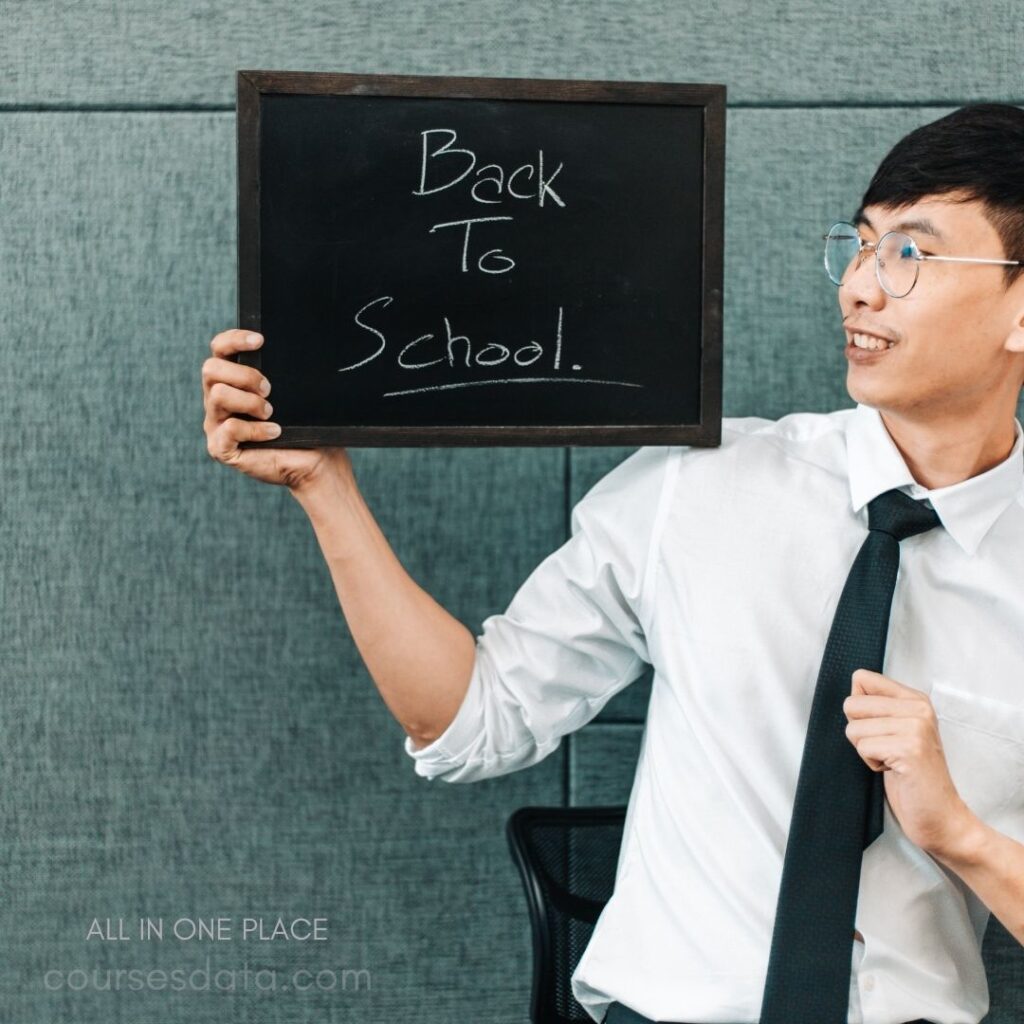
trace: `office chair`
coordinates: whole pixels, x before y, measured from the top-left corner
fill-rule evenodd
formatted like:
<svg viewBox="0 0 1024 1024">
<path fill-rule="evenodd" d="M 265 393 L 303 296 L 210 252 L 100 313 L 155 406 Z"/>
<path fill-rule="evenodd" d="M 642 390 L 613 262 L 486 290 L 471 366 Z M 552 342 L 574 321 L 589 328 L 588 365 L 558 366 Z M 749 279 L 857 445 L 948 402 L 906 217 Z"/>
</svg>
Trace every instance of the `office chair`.
<svg viewBox="0 0 1024 1024">
<path fill-rule="evenodd" d="M 626 811 L 626 806 L 601 807 L 525 807 L 514 811 L 507 821 L 506 834 L 525 889 L 533 942 L 533 971 L 530 1014 L 531 1024 L 592 1024 L 592 1019 L 572 995 L 570 980 L 592 934 L 595 923 L 613 891 Z"/>
</svg>

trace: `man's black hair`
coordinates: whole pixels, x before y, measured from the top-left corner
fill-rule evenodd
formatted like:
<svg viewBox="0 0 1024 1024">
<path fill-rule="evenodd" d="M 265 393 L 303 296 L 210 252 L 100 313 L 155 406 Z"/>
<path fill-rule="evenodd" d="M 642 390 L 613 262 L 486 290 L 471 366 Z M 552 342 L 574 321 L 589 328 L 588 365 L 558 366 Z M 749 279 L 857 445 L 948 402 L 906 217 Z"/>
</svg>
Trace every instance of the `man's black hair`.
<svg viewBox="0 0 1024 1024">
<path fill-rule="evenodd" d="M 981 200 L 987 217 L 1002 241 L 1005 259 L 1024 260 L 1024 109 L 1013 105 L 996 103 L 972 103 L 914 130 L 898 141 L 879 165 L 863 197 L 858 215 L 870 204 L 893 209 L 933 196 L 960 193 L 954 201 Z M 1024 265 L 1003 267 L 1006 288 L 1024 273 Z M 986 254 L 999 259 L 1000 253 Z"/>
</svg>

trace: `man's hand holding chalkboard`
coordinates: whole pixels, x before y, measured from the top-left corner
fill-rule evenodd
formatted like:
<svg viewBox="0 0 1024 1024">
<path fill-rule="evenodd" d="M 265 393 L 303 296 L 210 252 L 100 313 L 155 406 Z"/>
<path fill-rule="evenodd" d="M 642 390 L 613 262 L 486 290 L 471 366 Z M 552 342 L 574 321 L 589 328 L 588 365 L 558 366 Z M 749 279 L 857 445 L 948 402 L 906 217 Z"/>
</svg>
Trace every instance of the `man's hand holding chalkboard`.
<svg viewBox="0 0 1024 1024">
<path fill-rule="evenodd" d="M 465 697 L 475 658 L 475 636 L 410 577 L 389 545 L 359 491 L 347 450 L 343 446 L 306 449 L 239 447 L 239 442 L 264 440 L 277 436 L 265 405 L 270 383 L 258 369 L 231 360 L 232 354 L 258 348 L 263 339 L 257 334 L 256 344 L 247 344 L 248 331 L 233 329 L 217 334 L 211 341 L 212 356 L 202 364 L 206 441 L 210 456 L 264 482 L 286 485 L 309 517 L 330 570 L 340 604 L 358 648 L 388 708 L 420 748 L 445 732 Z M 257 419 L 241 419 L 238 414 L 247 414 Z"/>
<path fill-rule="evenodd" d="M 341 447 L 308 449 L 256 448 L 240 449 L 239 442 L 268 440 L 280 435 L 280 426 L 268 420 L 273 408 L 267 400 L 271 383 L 258 369 L 233 361 L 229 357 L 238 352 L 254 350 L 262 344 L 262 336 L 239 329 L 231 329 L 215 335 L 210 344 L 212 355 L 202 365 L 202 379 L 205 413 L 204 426 L 209 456 L 261 481 L 287 486 L 294 492 L 335 468 L 351 473 L 351 465 L 347 451 Z M 238 418 L 240 412 L 257 418 L 253 420 Z"/>
</svg>

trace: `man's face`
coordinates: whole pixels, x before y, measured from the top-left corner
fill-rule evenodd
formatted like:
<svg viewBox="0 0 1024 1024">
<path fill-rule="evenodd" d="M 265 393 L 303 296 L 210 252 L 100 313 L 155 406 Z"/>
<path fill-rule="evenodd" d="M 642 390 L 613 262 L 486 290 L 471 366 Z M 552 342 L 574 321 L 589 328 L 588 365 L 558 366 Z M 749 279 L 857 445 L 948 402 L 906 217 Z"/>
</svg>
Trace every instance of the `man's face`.
<svg viewBox="0 0 1024 1024">
<path fill-rule="evenodd" d="M 846 336 L 847 390 L 855 401 L 888 411 L 913 415 L 964 416 L 991 402 L 1015 406 L 1021 382 L 1023 355 L 1003 347 L 1024 306 L 1024 276 L 1005 290 L 1002 266 L 994 265 L 921 261 L 915 286 L 905 297 L 895 298 L 883 291 L 876 277 L 873 251 L 862 254 L 846 273 L 838 293 Z M 868 222 L 857 225 L 864 242 L 877 242 L 887 230 L 901 230 L 913 238 L 922 254 L 1006 259 L 1000 238 L 978 202 L 954 203 L 947 197 L 928 198 L 896 210 L 870 205 L 862 211 Z M 860 350 L 853 347 L 853 334 L 859 330 L 895 340 L 893 347 L 858 361 Z M 900 227 L 909 221 L 928 221 L 940 238 L 920 227 Z"/>
</svg>

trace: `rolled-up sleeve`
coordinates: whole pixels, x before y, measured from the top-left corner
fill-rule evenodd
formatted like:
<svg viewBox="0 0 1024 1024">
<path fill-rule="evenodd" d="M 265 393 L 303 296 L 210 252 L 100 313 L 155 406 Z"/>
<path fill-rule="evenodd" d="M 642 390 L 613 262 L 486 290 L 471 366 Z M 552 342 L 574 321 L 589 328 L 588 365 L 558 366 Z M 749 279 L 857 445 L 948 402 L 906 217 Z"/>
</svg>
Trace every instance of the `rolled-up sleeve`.
<svg viewBox="0 0 1024 1024">
<path fill-rule="evenodd" d="M 562 737 L 587 723 L 617 693 L 640 675 L 649 659 L 646 636 L 661 528 L 675 470 L 677 448 L 647 446 L 637 450 L 594 485 L 572 510 L 570 539 L 541 562 L 516 592 L 506 611 L 486 618 L 476 642 L 476 656 L 469 687 L 456 716 L 442 735 L 419 750 L 407 736 L 405 746 L 419 776 L 469 783 L 535 765 L 559 746 Z"/>
</svg>

